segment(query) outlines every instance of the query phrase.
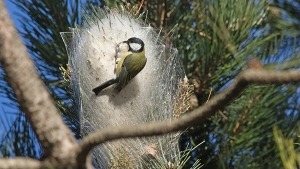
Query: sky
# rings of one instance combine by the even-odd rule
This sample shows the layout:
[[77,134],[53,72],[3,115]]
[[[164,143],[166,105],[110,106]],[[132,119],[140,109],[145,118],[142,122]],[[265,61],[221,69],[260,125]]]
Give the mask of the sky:
[[16,27],[21,28],[21,24],[22,23],[18,22],[18,20],[17,12],[20,12],[20,10],[18,10],[16,6],[10,1],[12,0],[4,0],[4,2],[7,8],[11,18],[13,21]]
[[[2,118],[1,116],[2,116],[6,115],[4,113],[13,111],[14,109],[15,111],[15,107],[4,104],[11,101],[2,95],[0,95],[0,117],[2,119],[7,119],[7,117]],[[20,27],[20,22],[17,21],[17,16],[12,14],[15,13],[16,13],[17,9],[15,5],[8,0],[4,0],[4,2],[12,19],[15,24],[15,25]],[[3,127],[0,127],[0,134],[1,134]],[[1,74],[3,73],[3,70],[0,70]],[[7,120],[6,123],[8,122]],[[6,126],[5,124],[4,127]],[[2,122],[3,124],[3,121]]]
[[[11,18],[15,25],[15,27],[19,29],[22,28],[21,24],[18,20],[18,13],[22,12],[10,1],[12,0],[4,0],[4,2],[7,8]],[[12,112],[10,111],[14,110],[16,111],[15,107],[10,106],[8,105],[4,105],[4,103],[6,103],[10,100],[8,99],[2,95],[0,95],[0,113],[3,114],[2,112],[5,111]],[[0,70],[0,71],[2,75],[2,70]],[[22,38],[21,35],[20,37]],[[0,117],[1,119],[1,115]],[[0,128],[1,130],[1,126]]]

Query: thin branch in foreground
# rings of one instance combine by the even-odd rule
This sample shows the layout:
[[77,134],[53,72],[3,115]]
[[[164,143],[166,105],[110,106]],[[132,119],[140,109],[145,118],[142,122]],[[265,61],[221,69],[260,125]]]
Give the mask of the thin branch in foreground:
[[3,169],[22,169],[26,168],[35,169],[40,169],[41,167],[42,166],[40,161],[30,158],[26,158],[24,158],[20,157],[12,159],[8,158],[1,158],[0,161],[0,168]]
[[204,105],[181,117],[181,118],[159,122],[154,122],[145,124],[141,124],[136,126],[108,127],[100,131],[91,134],[84,138],[80,143],[80,150],[79,154],[78,159],[84,159],[80,157],[85,157],[93,147],[99,144],[109,141],[122,138],[127,138],[159,135],[185,129],[195,124],[200,124],[204,121],[209,117],[214,115],[218,109],[222,108],[239,96],[244,89],[250,84],[276,84],[293,83],[300,82],[300,71],[270,71],[259,69],[248,69],[239,75],[232,84],[232,85],[221,93],[217,95],[212,98]]

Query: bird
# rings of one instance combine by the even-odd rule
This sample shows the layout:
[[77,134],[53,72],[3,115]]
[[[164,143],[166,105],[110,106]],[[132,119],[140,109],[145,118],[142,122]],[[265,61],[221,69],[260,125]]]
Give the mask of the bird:
[[134,37],[132,37],[127,40],[122,42],[127,44],[128,46],[128,51],[126,52],[118,59],[116,67],[116,77],[109,80],[92,89],[96,96],[97,95],[104,89],[114,84],[116,84],[116,90],[119,92],[126,86],[128,82],[132,79],[145,67],[147,60],[146,55],[145,57],[144,43],[140,38]]

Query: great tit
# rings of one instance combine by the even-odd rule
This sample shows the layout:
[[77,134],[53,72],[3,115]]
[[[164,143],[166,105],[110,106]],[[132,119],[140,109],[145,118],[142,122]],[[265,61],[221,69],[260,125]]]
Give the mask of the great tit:
[[131,37],[127,41],[123,41],[123,43],[127,43],[128,47],[128,51],[126,52],[118,59],[116,69],[116,78],[114,78],[103,83],[97,87],[92,90],[96,95],[102,90],[108,87],[113,84],[116,84],[116,89],[118,92],[133,78],[144,68],[147,61],[147,59],[145,56],[144,46],[144,42],[140,39],[135,37]]

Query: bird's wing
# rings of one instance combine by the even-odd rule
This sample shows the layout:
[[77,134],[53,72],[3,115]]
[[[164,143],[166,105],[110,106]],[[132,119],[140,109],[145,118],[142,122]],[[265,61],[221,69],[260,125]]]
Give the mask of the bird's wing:
[[[132,54],[128,55],[124,60],[122,65],[122,69],[124,66],[124,70],[127,72],[126,79],[127,82],[133,78],[137,73],[135,73],[134,69],[135,65],[134,67],[135,61],[133,57],[135,56]],[[129,65],[131,66],[128,66]]]
[[145,65],[146,59],[145,57],[141,58],[140,57],[139,55],[133,54],[129,54],[122,60],[118,63],[121,68],[119,69],[120,71],[118,74],[119,81],[117,89],[119,90],[122,88],[133,78],[142,70]]
[[126,68],[126,69],[129,73],[130,77],[127,78],[131,79],[134,78],[143,68],[145,66],[145,62],[144,64],[146,58],[136,54],[132,54],[128,55],[125,59],[123,64]]
[[127,71],[125,66],[123,65],[122,65],[120,73],[118,77],[118,81],[119,80],[117,84],[117,87],[116,87],[119,92],[125,85],[126,85],[128,81],[127,80],[128,75],[128,71]]

